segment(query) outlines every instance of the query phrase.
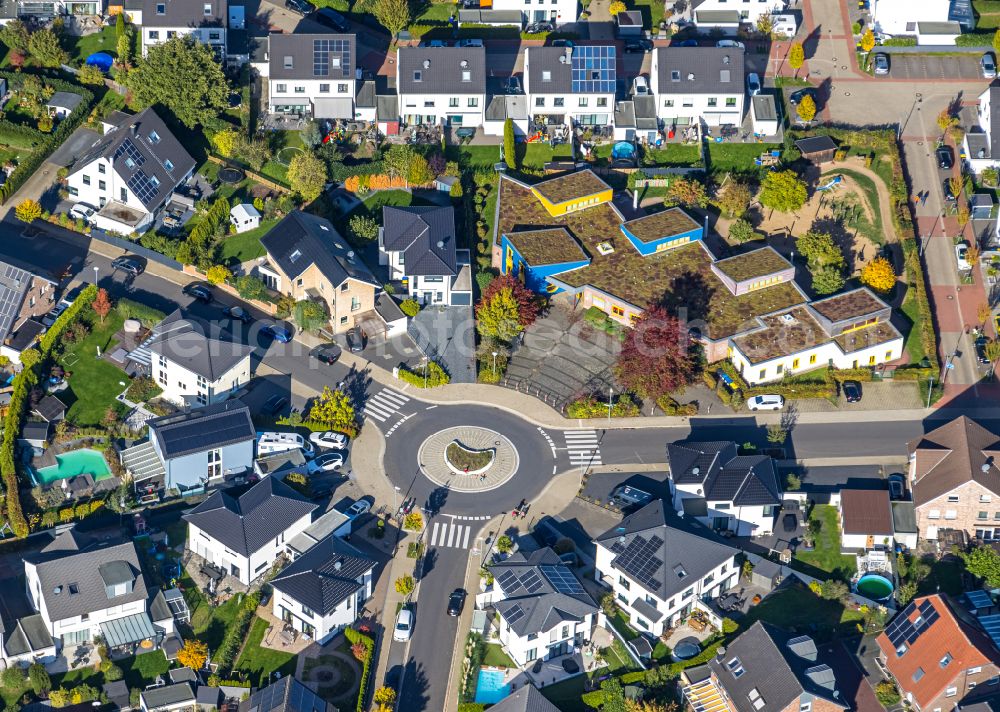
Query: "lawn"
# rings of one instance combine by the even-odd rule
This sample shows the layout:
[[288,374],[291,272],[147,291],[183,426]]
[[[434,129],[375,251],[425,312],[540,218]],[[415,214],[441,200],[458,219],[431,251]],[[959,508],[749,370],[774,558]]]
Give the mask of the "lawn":
[[516,668],[516,664],[503,649],[501,645],[493,643],[486,644],[486,651],[483,660],[483,666],[487,667],[510,668]]
[[125,675],[124,679],[129,688],[138,687],[142,689],[153,683],[158,675],[166,675],[171,666],[166,659],[162,649],[138,655],[116,662],[122,669]]
[[92,426],[101,424],[109,407],[116,402],[116,396],[124,390],[128,382],[126,374],[108,361],[95,357],[99,349],[102,356],[113,343],[113,336],[123,325],[123,319],[117,310],[112,310],[102,326],[99,320],[94,323],[91,333],[83,340],[67,348],[59,362],[68,374],[69,389],[59,397],[70,405],[66,419],[78,426]]
[[224,603],[216,607],[211,606],[207,599],[199,592],[191,579],[186,574],[181,578],[187,602],[191,610],[191,617],[190,626],[195,637],[207,644],[210,650],[218,648],[228,628],[233,622],[239,610],[240,604],[237,596],[232,597]]
[[256,617],[252,625],[244,649],[238,660],[234,670],[247,674],[253,686],[265,686],[270,682],[272,674],[279,670],[282,676],[288,676],[294,674],[296,666],[296,656],[262,647],[261,643],[269,625],[264,619]]
[[459,146],[449,145],[446,149],[446,159],[457,161],[463,166],[470,169],[481,168],[492,168],[494,164],[503,159],[499,146],[483,145],[463,145]]
[[662,167],[667,166],[700,166],[702,162],[700,147],[696,144],[664,144],[659,148],[645,149],[642,161],[643,165]]
[[658,28],[661,21],[663,20],[665,3],[658,0],[634,0],[627,4],[629,10],[636,9],[642,12],[644,28],[648,29],[653,28]]
[[63,34],[63,45],[70,55],[69,66],[81,66],[90,55],[96,52],[103,52],[117,58],[117,39],[115,26],[113,24],[103,28],[100,32],[84,36],[71,36],[67,34]]
[[607,650],[605,659],[607,666],[582,675],[578,675],[558,683],[546,686],[541,689],[544,696],[563,712],[592,712],[592,709],[583,703],[581,697],[585,691],[585,682],[589,679],[603,677],[611,673],[625,672],[636,669],[628,655],[621,655],[612,648]]
[[815,505],[809,515],[810,524],[817,521],[819,530],[815,537],[814,547],[812,551],[797,550],[794,556],[794,560],[813,570],[813,575],[821,578],[824,573],[847,582],[856,571],[855,557],[841,554],[841,537],[836,508],[830,505]]
[[258,228],[242,233],[227,236],[221,243],[220,257],[223,264],[234,262],[240,263],[255,259],[264,255],[265,251],[260,242],[261,238],[276,224],[276,220],[262,222]]
[[439,25],[447,25],[450,17],[456,14],[456,5],[451,2],[426,2],[421,4],[414,12],[414,19],[412,24],[432,26]]
[[904,347],[909,356],[910,362],[915,364],[920,363],[926,354],[922,344],[921,333],[918,323],[920,318],[915,289],[911,287],[906,291],[900,310],[911,324],[905,335]]
[[874,217],[874,231],[868,236],[881,246],[885,241],[885,234],[881,217],[877,188],[874,182],[867,176],[848,169],[840,169],[830,172],[829,176],[836,174],[842,174],[852,179],[861,188],[865,195],[871,213]]
[[382,222],[383,207],[388,206],[403,207],[413,205],[430,205],[426,201],[405,190],[385,190],[372,193],[349,213],[342,218],[342,224],[338,226],[346,236],[346,230],[350,217],[357,215],[366,215],[375,219],[380,226]]
[[[315,658],[307,658],[303,667],[303,680],[316,685],[317,692],[320,696],[337,705],[344,705],[340,709],[355,708],[358,686],[357,674],[354,668],[342,658],[332,655],[321,655]],[[317,679],[312,679],[312,671],[318,667],[325,667],[334,668],[340,675],[333,684],[323,684]],[[343,639],[338,647],[338,651],[352,657],[349,644]],[[349,695],[351,699],[342,699]]]
[[709,142],[707,148],[708,170],[713,173],[718,174],[730,172],[739,173],[760,173],[762,169],[754,164],[754,160],[760,157],[763,152],[782,149],[782,145],[755,143],[746,144],[740,143],[719,143]]
[[761,603],[751,608],[740,622],[744,630],[758,620],[771,623],[778,627],[796,632],[806,632],[817,635],[822,639],[837,636],[856,635],[856,624],[862,621],[862,616],[858,611],[845,607],[839,602],[826,600],[814,594],[801,584],[794,584],[775,592],[763,599]]
[[621,609],[616,609],[615,615],[608,620],[622,637],[628,640],[633,640],[640,635],[630,624],[627,617]]

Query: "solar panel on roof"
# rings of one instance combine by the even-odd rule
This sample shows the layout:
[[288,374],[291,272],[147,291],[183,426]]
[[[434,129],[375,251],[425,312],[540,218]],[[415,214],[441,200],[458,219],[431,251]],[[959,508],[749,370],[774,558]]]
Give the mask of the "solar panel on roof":
[[976,609],[991,607],[994,603],[987,592],[982,590],[974,590],[966,592],[965,596],[972,606]]
[[134,173],[126,182],[126,186],[145,204],[152,202],[156,195],[159,183],[156,179],[146,176],[144,172],[140,170]]
[[331,57],[333,57],[342,71],[348,71],[348,66],[350,62],[350,46],[348,40],[338,39],[313,39],[313,76],[330,76]]
[[561,593],[568,594],[580,594],[584,593],[584,589],[575,576],[569,570],[562,566],[550,565],[540,567],[541,571],[555,590]]
[[611,93],[615,91],[616,77],[616,48],[612,46],[578,46],[573,49],[572,60],[572,81],[571,88],[574,93]]
[[507,569],[496,576],[496,580],[500,585],[504,592],[508,595],[520,588],[520,583],[518,580],[516,575],[511,570]]
[[137,148],[130,139],[126,138],[116,151],[112,159],[115,160],[124,155],[126,159],[132,161],[134,167],[142,166],[145,160],[143,155]]
[[521,584],[524,586],[528,593],[536,593],[543,585],[541,580],[537,573],[533,570],[529,570],[520,577]]
[[508,611],[505,617],[509,624],[513,624],[522,618],[525,614],[519,604],[514,604]]
[[1000,647],[1000,615],[994,614],[979,618],[980,624],[985,632],[998,647]]

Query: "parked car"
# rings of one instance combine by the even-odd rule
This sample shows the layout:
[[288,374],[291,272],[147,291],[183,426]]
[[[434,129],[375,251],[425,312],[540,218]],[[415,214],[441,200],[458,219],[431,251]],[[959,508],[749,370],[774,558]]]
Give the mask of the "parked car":
[[364,332],[361,328],[356,326],[347,332],[346,338],[348,346],[351,352],[357,353],[364,350],[366,343],[366,336]]
[[193,297],[198,300],[207,303],[211,302],[213,297],[211,288],[207,285],[200,283],[187,284],[183,289],[183,293]]
[[798,519],[796,515],[792,513],[787,513],[783,515],[782,520],[783,528],[786,533],[790,533],[796,531],[798,524]]
[[574,47],[574,43],[570,40],[566,39],[556,39],[551,42],[551,46],[556,47],[566,47],[570,48]]
[[411,610],[403,607],[397,616],[393,632],[393,640],[401,642],[405,642],[409,640],[412,634],[413,622],[413,614]]
[[612,494],[611,499],[623,507],[643,505],[651,501],[653,498],[651,494],[630,486],[624,485],[615,489]]
[[645,77],[641,75],[637,75],[633,80],[632,90],[633,96],[649,96],[649,86]]
[[944,197],[946,201],[955,201],[957,197],[952,189],[951,180],[949,179],[944,179],[943,184],[943,189]]
[[266,400],[261,408],[261,412],[265,415],[270,416],[277,416],[288,404],[288,400],[286,397],[279,395],[273,395]]
[[89,224],[97,211],[94,207],[82,202],[74,204],[70,209],[69,212],[70,217],[83,220]]
[[691,38],[680,42],[675,46],[682,47],[699,47],[699,40]]
[[860,402],[862,395],[862,390],[860,382],[852,380],[847,380],[842,383],[842,389],[846,402],[851,403],[855,403]]
[[935,152],[936,157],[938,161],[939,168],[944,169],[951,169],[954,165],[954,159],[952,149],[948,146],[939,146]]
[[112,263],[113,270],[120,270],[132,276],[138,276],[144,272],[144,264],[134,257],[122,256],[115,259]]
[[890,71],[890,65],[888,56],[882,53],[878,53],[874,55],[873,63],[874,65],[874,75],[888,75]]
[[537,22],[533,22],[526,26],[525,32],[531,34],[537,34],[547,32],[551,32],[555,30],[553,23],[546,21],[539,21]]
[[252,315],[245,309],[239,306],[228,306],[223,309],[224,315],[231,319],[239,321],[245,324],[251,323],[253,319]]
[[350,26],[345,17],[339,13],[329,8],[320,8],[313,16],[316,21],[339,32],[345,33],[348,32]]
[[323,363],[331,365],[338,361],[342,353],[342,349],[337,344],[325,344],[313,348],[310,352],[311,357]]
[[716,47],[721,48],[737,48],[745,50],[745,45],[741,42],[734,40],[727,39],[723,39],[716,42]]
[[747,77],[747,81],[748,93],[750,97],[757,95],[761,92],[761,85],[759,76],[755,73],[750,73]]
[[644,53],[652,51],[653,47],[652,41],[645,39],[632,39],[626,41],[624,44],[624,51],[627,53]]
[[68,308],[67,304],[61,302],[42,318],[42,323],[46,328],[51,327],[61,314]]
[[894,500],[902,500],[905,495],[905,478],[902,474],[894,473],[888,476],[887,480],[890,492],[890,498]]
[[997,76],[997,69],[995,57],[992,52],[985,52],[980,59],[981,71],[983,78],[992,79]]
[[332,493],[334,488],[332,484],[328,483],[310,483],[309,491],[311,499],[321,499],[330,496]]
[[317,456],[309,465],[309,469],[311,473],[322,472],[333,472],[339,470],[343,465],[345,460],[343,452],[331,452]]
[[986,336],[982,335],[975,339],[974,344],[977,360],[983,364],[988,364],[990,361],[986,354],[986,346],[989,340]]
[[313,12],[315,9],[313,5],[305,0],[286,0],[285,4],[285,8],[302,15],[307,15]]
[[810,96],[817,105],[818,103],[818,96],[816,90],[810,87],[808,88],[804,88],[791,93],[789,96],[789,103],[793,106],[797,106],[806,96]]
[[447,611],[448,615],[454,617],[458,616],[462,611],[467,594],[464,589],[459,588],[452,592],[449,597]]
[[443,48],[449,46],[448,42],[444,40],[435,39],[434,40],[430,40],[424,45],[432,48]]
[[523,93],[520,77],[513,75],[507,78],[505,89],[505,93],[509,95],[519,95]]
[[352,519],[359,517],[369,511],[371,507],[371,503],[365,499],[357,501],[347,510],[345,514]]
[[784,403],[784,399],[781,395],[771,394],[752,396],[746,403],[751,411],[768,410],[782,410]]
[[281,343],[288,343],[292,340],[293,334],[291,329],[279,324],[269,324],[260,331],[263,335]]
[[314,445],[324,449],[332,449],[339,450],[343,449],[347,446],[348,440],[346,434],[330,431],[323,432],[314,432],[310,434],[309,439]]
[[963,241],[956,245],[955,246],[955,251],[957,266],[959,272],[970,270],[972,266],[967,260],[968,242]]
[[484,43],[482,39],[463,39],[465,40],[460,40],[457,44],[458,47],[467,47],[480,48],[484,47]]

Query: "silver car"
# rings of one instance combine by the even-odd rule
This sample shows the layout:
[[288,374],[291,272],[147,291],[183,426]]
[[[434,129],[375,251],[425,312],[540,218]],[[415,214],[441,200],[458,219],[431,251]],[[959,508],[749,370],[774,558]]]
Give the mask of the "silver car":
[[882,53],[874,54],[874,75],[888,75],[890,70],[889,59],[887,55]]
[[997,76],[997,70],[995,58],[992,52],[987,52],[982,55],[980,63],[981,67],[981,71],[983,78],[992,79]]

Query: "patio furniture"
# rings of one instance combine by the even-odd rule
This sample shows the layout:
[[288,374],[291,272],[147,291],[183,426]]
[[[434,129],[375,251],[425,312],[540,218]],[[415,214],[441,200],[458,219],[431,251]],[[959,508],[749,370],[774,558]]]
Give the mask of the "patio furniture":
[[692,616],[688,621],[688,626],[694,630],[700,632],[704,631],[708,625],[704,621],[698,618]]

